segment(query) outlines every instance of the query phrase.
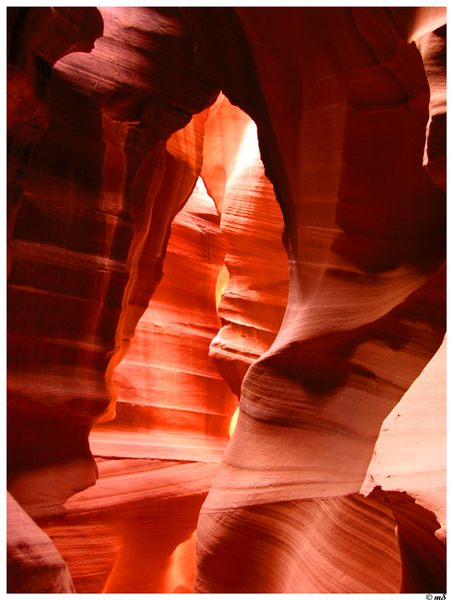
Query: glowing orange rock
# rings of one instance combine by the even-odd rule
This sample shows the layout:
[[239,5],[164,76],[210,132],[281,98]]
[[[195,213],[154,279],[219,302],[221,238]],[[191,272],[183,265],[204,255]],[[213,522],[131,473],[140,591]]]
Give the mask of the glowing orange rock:
[[[16,505],[12,513],[22,525],[11,536],[15,590],[28,587],[18,550],[24,541],[38,563],[57,567],[57,577],[37,577],[41,592],[72,591],[65,560],[79,592],[143,592],[417,592],[441,591],[445,585],[445,530],[442,456],[442,353],[436,354],[445,334],[445,10],[441,8],[136,8],[12,9],[9,29],[9,153],[8,484],[16,499],[47,531],[64,558]],[[201,175],[203,182],[176,220],[166,256],[171,223]],[[420,443],[408,464],[404,454],[417,430]],[[87,439],[93,424],[103,414],[89,441],[98,459],[94,462]],[[256,122],[261,165],[251,122],[238,106]],[[421,423],[429,395],[435,408]],[[235,427],[236,394],[241,399]]]
[[[270,349],[249,367],[243,382],[237,428],[227,448],[220,472],[202,509],[199,524],[199,570],[196,590],[204,591],[303,592],[309,588],[301,559],[290,570],[301,574],[290,581],[266,578],[268,561],[251,546],[239,555],[231,554],[228,583],[216,558],[241,545],[241,532],[259,515],[262,504],[297,502],[300,510],[313,498],[347,497],[360,491],[382,422],[440,346],[445,329],[444,309],[445,197],[423,167],[426,127],[429,114],[429,86],[422,58],[404,26],[396,28],[392,9],[252,9],[185,10],[206,68],[213,78],[223,81],[223,92],[256,120],[262,156],[284,215],[290,267],[288,306],[279,332]],[[275,539],[281,539],[281,556],[290,554],[292,535],[278,536],[286,521],[283,508],[273,525]],[[402,24],[421,18],[429,29],[430,15],[414,9],[400,12]],[[358,566],[348,562],[329,576],[344,582]],[[304,39],[304,52],[289,51]],[[244,563],[254,575],[247,578],[241,568]],[[376,592],[384,590],[379,580],[375,580]],[[313,515],[304,521],[309,532]],[[354,576],[357,591],[364,584]]]
[[[10,310],[8,321],[9,484],[19,502],[36,517],[62,510],[66,497],[95,483],[97,470],[86,439],[96,418],[113,409],[110,388],[112,370],[122,357],[160,277],[171,220],[189,195],[201,169],[203,116],[193,120],[185,133],[166,140],[191,120],[191,115],[212,103],[218,93],[193,62],[192,44],[178,10],[128,9],[73,9],[29,8],[10,11],[9,102],[9,269],[8,294]],[[132,30],[141,40],[139,46],[129,43]],[[177,71],[180,76],[178,85],[166,76]],[[163,26],[168,35],[159,35]],[[89,55],[78,51],[92,49]]]
[[227,440],[228,425],[236,403],[233,395],[219,375],[209,354],[209,346],[221,325],[216,308],[216,289],[218,274],[223,263],[225,250],[219,224],[220,218],[213,203],[200,180],[187,203],[174,220],[166,254],[163,278],[138,325],[127,353],[114,371],[113,382],[117,396],[116,416],[112,421],[97,425],[89,439],[95,455],[182,459],[219,462]]
[[[273,341],[281,323],[287,302],[288,286],[288,265],[287,256],[282,243],[283,219],[271,185],[265,175],[259,152],[256,126],[242,111],[235,107],[225,98],[220,97],[215,106],[211,109],[206,123],[205,146],[206,156],[203,165],[202,176],[214,200],[221,210],[220,226],[226,246],[225,265],[219,276],[218,285],[222,292],[218,305],[218,310],[223,326],[211,343],[210,352],[220,372],[235,394],[239,397],[243,378],[249,366],[267,350]],[[234,160],[230,157],[234,148]]]

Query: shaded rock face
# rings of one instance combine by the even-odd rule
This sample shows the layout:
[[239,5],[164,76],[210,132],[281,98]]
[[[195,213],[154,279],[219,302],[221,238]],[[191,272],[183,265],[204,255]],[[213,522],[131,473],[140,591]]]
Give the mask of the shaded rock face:
[[8,593],[32,593],[38,590],[46,590],[51,593],[74,593],[74,586],[67,565],[49,538],[21,507],[8,492],[7,497],[7,535],[8,539],[7,546],[8,561],[7,568],[8,573],[7,588]]
[[127,353],[114,372],[112,381],[117,398],[115,419],[95,425],[90,438],[91,447],[96,455],[188,460],[219,462],[227,442],[229,421],[237,403],[236,398],[222,379],[209,356],[209,345],[221,325],[216,309],[215,293],[218,274],[223,264],[225,250],[220,229],[220,219],[213,201],[207,194],[200,179],[190,198],[173,222],[165,260],[163,277],[135,331],[135,335]]
[[[12,191],[9,288],[8,293],[9,475],[18,500],[18,487],[33,498],[22,498],[36,516],[56,509],[42,493],[31,493],[36,470],[62,468],[62,477],[52,476],[61,488],[51,501],[59,505],[73,493],[95,483],[96,471],[87,440],[91,425],[107,410],[111,416],[111,373],[123,355],[162,273],[162,264],[171,221],[191,193],[201,167],[201,118],[192,120],[188,131],[166,139],[190,121],[191,114],[211,103],[218,92],[206,83],[186,46],[193,44],[176,9],[156,14],[148,9],[110,13],[62,9],[64,17],[48,8],[11,13],[13,58],[9,91],[13,101],[10,129],[12,174],[10,180]],[[74,42],[74,23],[81,22],[80,38],[103,36],[90,54],[80,54]],[[48,19],[68,45],[60,50],[56,65],[54,53],[48,56],[40,46],[53,39]],[[36,56],[48,66],[45,91],[41,90],[32,67]],[[38,109],[45,113],[48,123],[31,140],[27,130],[33,129]],[[174,67],[187,82],[187,89],[166,76]],[[27,38],[28,27],[43,32],[44,41],[37,35]],[[63,472],[73,469],[77,476],[71,482]],[[94,32],[87,28],[95,16],[98,27]],[[139,67],[137,85],[131,65]],[[39,99],[32,105],[30,88]],[[167,61],[173,55],[173,67]]]
[[8,586],[15,592],[126,592],[428,593],[445,591],[445,226],[445,10],[440,8],[45,8],[8,8],[8,487],[15,500],[9,503]]

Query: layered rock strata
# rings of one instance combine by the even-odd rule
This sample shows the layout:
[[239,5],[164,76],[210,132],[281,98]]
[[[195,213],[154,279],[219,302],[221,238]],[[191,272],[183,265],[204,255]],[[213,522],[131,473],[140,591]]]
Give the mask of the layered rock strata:
[[[71,582],[62,557],[68,562],[77,591],[242,592],[440,592],[445,590],[445,519],[443,499],[443,347],[437,355],[445,333],[445,11],[441,8],[192,8],[10,9],[8,28],[8,194],[8,486],[18,503],[50,533],[62,556],[13,501],[11,549],[14,590],[71,592]],[[263,169],[247,139],[253,125],[222,97],[212,106],[220,90],[256,122]],[[237,394],[241,398],[237,427],[218,468]],[[278,241],[282,222],[272,203],[272,187],[281,210],[290,281],[286,298],[286,260]],[[15,549],[24,539],[33,560],[20,572]],[[423,450],[409,467],[401,445],[413,446],[415,432]],[[174,228],[175,248],[166,251],[172,220],[192,195]],[[222,324],[210,351],[226,383],[222,382],[207,357],[209,342]],[[99,552],[92,568],[83,557],[86,547]],[[87,441],[94,423],[101,419],[92,435],[96,464]],[[172,262],[177,281],[161,278]],[[197,182],[201,174],[212,202]],[[178,380],[157,375],[178,372]],[[85,535],[83,548],[73,541]]]
[[446,469],[446,408],[445,404],[446,390],[446,346],[445,339],[438,351],[383,423],[381,430],[361,493],[382,498],[394,513],[398,523],[397,537],[404,560],[403,589],[407,594],[420,589],[439,589],[439,583],[445,579],[446,511],[445,473]]
[[[227,99],[223,97],[211,110],[206,125],[202,177],[216,204],[221,210],[220,225],[226,247],[224,267],[218,277],[218,310],[223,326],[210,345],[210,353],[223,377],[235,394],[239,397],[243,378],[250,365],[270,347],[281,324],[288,296],[288,259],[282,243],[283,219],[271,184],[265,175],[258,148],[256,126],[240,109],[231,105]],[[228,155],[235,148],[234,161]]]
[[195,532],[199,511],[218,466],[217,464],[125,458],[98,460],[99,480],[95,486],[76,495],[66,502],[66,519],[47,524],[45,528],[66,561],[74,579],[75,590],[80,593],[188,593],[193,591],[195,571]]
[[225,249],[219,226],[220,218],[213,202],[204,189],[201,179],[189,200],[174,220],[165,259],[163,277],[135,331],[135,335],[127,353],[114,371],[113,382],[117,398],[115,418],[111,421],[97,425],[90,436],[90,443],[94,455],[158,458],[220,462],[228,438],[228,426],[236,404],[236,399],[216,370],[214,363],[209,357],[209,346],[221,324],[217,315],[215,295],[218,275],[224,261]]
[[[26,9],[11,13],[11,94],[10,159],[15,172],[10,180],[12,188],[10,263],[8,294],[9,485],[17,499],[36,517],[55,512],[67,497],[95,482],[96,470],[87,441],[92,424],[104,413],[111,417],[115,411],[110,392],[112,371],[125,351],[160,277],[171,220],[191,194],[201,167],[201,116],[167,142],[172,133],[190,122],[191,115],[212,102],[217,93],[204,78],[188,49],[193,46],[178,10],[122,9],[86,9]],[[100,36],[103,21],[103,34],[90,54],[73,53],[55,63],[66,51],[85,49],[87,36]],[[44,111],[49,124],[38,136],[34,132],[36,118]],[[32,69],[38,55],[46,73],[45,87]],[[67,47],[57,53],[45,46],[67,37]],[[81,48],[73,41],[80,25]],[[55,41],[48,21],[59,31]],[[29,29],[43,33],[27,37]]]
[[[114,419],[96,424],[90,435],[90,446],[99,466],[99,480],[94,488],[76,496],[65,504],[66,518],[43,526],[68,562],[78,592],[90,593],[127,591],[153,593],[192,592],[195,574],[195,532],[199,511],[228,440],[230,419],[237,404],[237,398],[221,378],[209,353],[209,345],[221,326],[222,306],[231,284],[238,289],[257,287],[261,291],[262,311],[272,311],[273,307],[263,292],[263,273],[270,268],[234,271],[224,292],[220,286],[225,261],[229,261],[232,249],[241,248],[242,239],[255,240],[258,247],[270,215],[274,214],[273,227],[264,239],[269,253],[274,251],[272,268],[281,270],[281,277],[285,279],[287,263],[281,244],[281,220],[276,213],[276,200],[271,194],[248,197],[257,219],[240,224],[234,204],[220,203],[222,219],[236,219],[237,228],[226,235],[214,202],[208,195],[201,178],[188,201],[173,222],[166,252],[163,277],[136,329],[134,338],[112,378],[116,402]],[[236,135],[236,148],[243,146],[256,151],[247,158],[259,163],[256,135],[249,118],[223,98],[209,112],[204,140],[213,146],[216,139],[219,148],[225,141],[219,132],[227,119]],[[248,314],[241,304],[235,305],[233,293],[229,311],[230,323],[237,327]],[[239,329],[237,336],[243,347],[257,351],[257,332]],[[256,163],[245,181],[254,182],[255,190],[262,190],[265,178]],[[185,473],[194,477],[187,498],[178,498]],[[213,168],[203,165],[203,176],[214,186],[221,184]],[[246,194],[236,179],[235,198],[239,200]],[[92,548],[97,558],[94,565],[86,548]],[[255,317],[255,323],[266,325],[266,320]],[[230,187],[231,175],[227,170],[225,179]],[[213,355],[219,365],[224,358]],[[129,492],[124,495],[120,492],[123,485]],[[235,260],[239,265],[242,257],[235,254]],[[163,495],[157,492],[165,482]],[[175,461],[198,461],[188,464]],[[102,493],[102,502],[95,500]]]
[[49,593],[74,593],[74,587],[68,567],[60,553],[56,549],[51,540],[21,507],[8,492],[7,497],[7,589],[8,593],[23,594],[32,593],[38,590],[45,590]]
[[[283,211],[290,262],[290,288],[288,305],[281,329],[270,349],[250,367],[243,382],[238,426],[224,456],[221,470],[203,507],[199,523],[199,567],[197,591],[240,589],[241,574],[225,582],[217,557],[235,545],[250,519],[264,505],[282,503],[282,515],[301,503],[326,498],[341,500],[360,491],[383,419],[398,402],[442,342],[445,326],[444,272],[445,208],[443,195],[423,167],[426,127],[429,114],[429,86],[421,56],[401,26],[417,18],[417,10],[400,13],[398,25],[391,9],[273,9],[241,9],[186,11],[208,71],[233,101],[249,112],[257,123],[262,156]],[[250,548],[247,556],[233,557],[227,572],[238,573],[245,559],[252,576],[242,590],[250,592],[305,591],[304,578],[292,580],[291,588],[266,578],[263,558]],[[280,536],[280,527],[273,525],[274,561],[277,555],[286,569],[285,583],[292,572],[306,569],[304,555],[293,555],[290,535]],[[287,52],[297,38],[304,40],[303,52]],[[341,580],[351,575],[346,564],[342,571]],[[435,583],[438,590],[445,585],[441,576]],[[297,538],[304,537],[295,526]],[[283,560],[290,552],[294,559]]]

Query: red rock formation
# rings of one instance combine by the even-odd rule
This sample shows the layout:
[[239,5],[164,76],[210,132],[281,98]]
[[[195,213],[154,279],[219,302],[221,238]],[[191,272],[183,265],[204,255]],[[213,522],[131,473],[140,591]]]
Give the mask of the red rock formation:
[[[283,220],[270,183],[264,173],[264,168],[260,158],[255,125],[247,116],[225,99],[221,99],[210,111],[206,126],[202,176],[217,205],[221,207],[221,228],[227,248],[224,271],[219,275],[219,288],[218,293],[222,292],[218,309],[223,325],[210,347],[210,353],[223,377],[235,394],[239,397],[243,378],[249,366],[269,348],[280,326],[286,305],[288,292],[288,271],[287,256],[282,244]],[[230,157],[233,148],[235,151],[233,162]]]
[[[100,457],[100,478],[95,488],[67,502],[65,521],[44,526],[69,564],[78,592],[121,591],[152,592],[192,591],[195,572],[195,548],[193,536],[201,503],[209,487],[206,483],[193,488],[191,502],[196,510],[188,509],[187,500],[177,498],[184,470],[167,468],[171,463],[142,460],[134,462],[139,469],[132,485],[130,471],[134,464],[130,459],[154,458],[204,461],[189,468],[189,473],[207,473],[207,483],[215,471],[210,463],[219,463],[228,438],[228,427],[236,402],[236,398],[220,378],[209,355],[209,344],[221,325],[216,309],[216,284],[225,256],[225,248],[217,211],[200,180],[188,202],[174,220],[165,259],[163,277],[138,325],[127,353],[113,374],[114,391],[117,398],[115,419],[96,425],[90,436],[90,446],[95,456]],[[232,249],[237,248],[245,234],[259,246],[262,219],[275,213],[275,199],[260,194],[254,208],[256,223],[249,220],[250,226],[229,233],[227,241]],[[227,117],[231,125],[251,124],[249,119],[223,99],[209,115],[210,124],[205,137],[212,145],[223,141],[218,132]],[[141,509],[137,515],[137,502],[150,507],[150,489],[162,486],[162,478],[167,481],[168,490],[164,499],[160,496],[145,525]],[[230,282],[247,280],[249,288],[260,281],[263,290],[263,276],[270,268],[265,264],[263,269],[254,270],[249,266],[248,279],[233,272]],[[273,224],[277,228],[267,233],[267,254],[280,244],[280,220],[277,214]],[[121,499],[121,515],[117,514],[109,499],[118,497],[118,490],[127,483],[128,491],[134,486],[135,492]],[[229,310],[230,319],[248,316],[241,306],[234,306],[234,297]],[[252,344],[256,352],[258,332],[240,337],[242,345]],[[103,503],[93,512],[90,500],[103,489]],[[86,547],[92,547],[98,557],[96,568],[87,559]],[[249,176],[241,182],[263,181],[249,166]],[[231,220],[234,204],[230,201],[230,210],[223,202],[223,215]],[[245,194],[237,180],[234,192],[238,198]],[[156,527],[163,528],[156,542],[152,547],[149,540],[156,537]],[[263,311],[272,309],[262,292]],[[236,145],[241,142],[245,130],[242,126]],[[285,260],[282,256],[281,268],[286,275]],[[250,130],[247,148],[251,149]],[[278,260],[278,249],[274,254],[274,260]],[[154,566],[150,573],[150,561]]]
[[216,334],[221,324],[217,315],[215,300],[216,281],[224,259],[225,249],[219,226],[220,219],[212,199],[205,193],[201,179],[189,200],[174,220],[165,260],[163,277],[135,331],[135,336],[125,356],[113,373],[113,382],[117,397],[116,416],[112,421],[96,425],[89,439],[94,455],[189,460],[219,463],[228,439],[228,426],[237,401],[217,372],[214,363],[209,357],[209,344]]
[[[222,592],[241,588],[239,565],[246,561],[252,576],[240,591],[305,592],[305,578],[292,580],[292,587],[265,578],[266,562],[254,551],[233,557],[228,570],[232,577],[225,583],[221,562],[210,559],[239,544],[239,535],[264,503],[286,503],[281,517],[302,499],[346,497],[360,490],[382,422],[439,346],[445,329],[442,262],[444,254],[444,197],[424,172],[422,163],[428,114],[429,89],[422,59],[415,46],[408,44],[390,11],[383,9],[226,10],[187,11],[206,67],[230,98],[250,113],[257,123],[263,158],[284,213],[291,269],[289,301],[282,327],[271,349],[250,367],[243,383],[238,428],[227,449],[221,471],[203,507],[199,525],[199,557],[198,590]],[[283,558],[293,552],[292,538],[273,524],[274,556],[292,572],[302,569],[303,555],[288,565]],[[289,52],[296,40],[303,40],[303,51]],[[418,14],[414,10],[399,15],[408,22]],[[349,566],[344,564],[341,579],[350,576]]]
[[[130,9],[111,11],[103,9],[104,35],[89,55],[75,53],[51,66],[56,57],[55,48],[40,49],[51,41],[48,9],[33,9],[17,14],[11,28],[12,77],[26,98],[12,106],[10,158],[16,174],[11,177],[11,230],[8,302],[9,485],[18,500],[35,516],[54,513],[67,497],[95,482],[96,471],[87,440],[92,423],[112,404],[108,388],[113,367],[118,363],[159,279],[171,220],[190,194],[201,167],[200,128],[204,119],[194,119],[188,130],[165,142],[172,132],[187,124],[191,114],[211,103],[216,93],[205,81],[188,49],[193,47],[177,10]],[[94,11],[96,28],[92,27],[92,9],[73,15],[62,9],[65,17],[51,22],[64,40],[64,27],[71,25],[67,48],[80,49],[73,41],[77,23],[85,27],[80,35],[85,48],[87,36],[101,35],[99,12]],[[50,123],[39,139],[29,139],[34,117],[44,104]],[[45,91],[27,70],[37,54],[44,61],[47,87]],[[44,96],[41,104],[34,103],[29,89],[20,83],[25,76],[35,96]],[[46,33],[27,39],[28,28]],[[168,74],[169,67],[178,73],[178,85]],[[20,96],[13,85],[9,87],[12,97]],[[104,68],[114,60],[115,69]],[[22,113],[30,102],[29,113]]]
[[445,579],[446,509],[445,484],[446,456],[446,409],[445,405],[446,387],[445,383],[446,367],[445,360],[446,346],[445,341],[425,368],[384,422],[375,449],[361,493],[382,497],[394,513],[398,524],[398,538],[404,563],[402,592],[409,593],[421,589],[439,589],[439,583]]
[[70,574],[65,562],[48,537],[19,505],[8,492],[7,497],[7,548],[8,560],[7,569],[8,573],[7,582],[8,593],[32,593],[39,589],[44,589],[50,593],[74,593],[74,588]]
[[[87,246],[91,242],[74,232],[69,235],[72,222],[87,225],[90,221],[66,211],[60,196],[56,205],[47,202],[52,186],[38,200],[36,159],[43,150],[42,146],[51,126],[47,100],[51,80],[52,64],[69,52],[91,50],[94,41],[102,32],[102,18],[96,9],[39,8],[35,9],[8,9],[8,135],[10,147],[8,155],[8,260],[9,270],[8,303],[8,457],[10,484],[18,499],[25,504],[35,502],[51,506],[77,489],[94,483],[93,461],[90,457],[86,439],[90,427],[80,415],[102,396],[96,381],[87,381],[85,386],[79,386],[88,372],[82,360],[78,376],[78,394],[71,390],[71,363],[84,349],[72,348],[66,341],[80,324],[75,313],[73,328],[64,319],[59,293],[67,302],[66,310],[75,310],[77,303],[73,290],[81,284],[87,287],[87,297],[96,289],[101,271],[87,271],[88,259],[74,251],[77,245]],[[87,405],[80,410],[75,409],[74,403]],[[59,212],[62,219],[58,225],[55,217]],[[55,475],[57,468],[62,472],[60,477]]]
[[136,459],[111,459],[98,462],[100,476],[96,486],[76,495],[67,502],[65,519],[46,525],[46,530],[67,562],[74,579],[75,588],[80,593],[125,593],[156,593],[191,592],[193,588],[195,551],[193,534],[196,526],[199,511],[218,466],[217,464]]
[[[397,593],[400,581],[400,560],[394,532],[394,523],[390,511],[382,505],[355,495],[342,498],[331,498],[269,503],[244,507],[234,511],[225,511],[222,523],[216,518],[216,514],[208,511],[203,512],[204,525],[198,535],[200,567],[205,583],[198,582],[198,590],[214,593],[227,589],[232,593],[239,593],[245,589],[254,590],[258,588],[288,593],[301,589],[305,593],[374,593],[377,588],[383,593]],[[211,537],[207,539],[204,534],[209,523]]]
[[[445,10],[435,8],[133,8],[65,9],[34,8],[9,10],[9,205],[8,421],[9,488],[18,502],[51,536],[70,568],[77,591],[191,592],[195,573],[195,531],[198,515],[196,592],[429,592],[445,590],[445,521],[443,505],[443,472],[435,461],[441,455],[443,389],[431,390],[445,368],[436,354],[445,334]],[[48,566],[57,565],[59,576],[51,583],[32,565],[34,575],[14,574],[14,588],[42,592],[71,589],[63,561],[23,516],[23,534],[32,551],[49,553]],[[420,452],[409,469],[401,445],[408,447],[426,408],[427,387],[437,410],[429,413],[430,430],[420,429]],[[247,139],[254,125],[222,97],[208,110],[220,90],[256,122],[263,168]],[[235,401],[232,391],[241,397],[237,428],[218,467]],[[279,241],[284,222],[283,240],[290,264],[287,297],[286,259]],[[200,187],[191,195],[200,174],[215,205]],[[166,252],[172,219],[191,197],[174,224],[170,246]],[[97,466],[87,443],[91,428],[101,416],[91,438]],[[208,357],[209,351],[230,389],[221,381]],[[88,565],[87,549],[98,557]],[[276,209],[272,187],[284,218]]]

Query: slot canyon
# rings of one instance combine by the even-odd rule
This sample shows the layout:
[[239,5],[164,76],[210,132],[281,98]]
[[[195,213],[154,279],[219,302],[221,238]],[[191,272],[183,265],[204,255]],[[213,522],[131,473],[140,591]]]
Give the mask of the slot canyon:
[[442,593],[446,591],[445,407],[446,253],[446,9],[441,7],[62,7],[7,8],[7,271],[7,588],[9,593]]

